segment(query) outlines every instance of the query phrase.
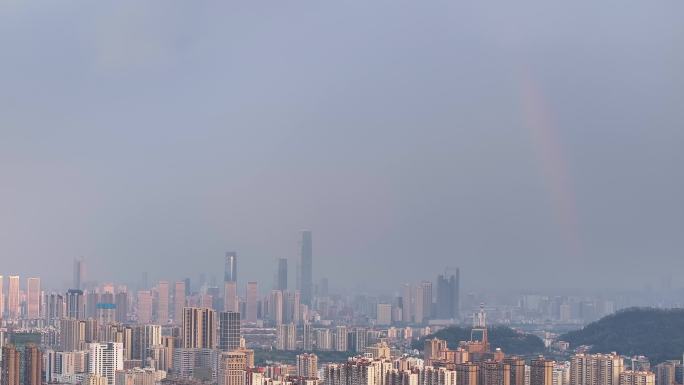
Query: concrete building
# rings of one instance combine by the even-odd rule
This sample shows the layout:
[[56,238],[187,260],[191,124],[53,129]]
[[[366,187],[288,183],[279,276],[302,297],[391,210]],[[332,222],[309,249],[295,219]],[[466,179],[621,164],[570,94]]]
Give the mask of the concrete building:
[[240,347],[241,330],[240,327],[240,313],[232,311],[219,312],[219,349],[225,352],[237,349]]
[[546,359],[542,356],[539,357],[531,361],[530,370],[530,385],[553,385],[553,371],[555,363],[553,360]]
[[161,325],[167,324],[169,320],[169,285],[168,281],[159,281],[157,288],[157,309],[155,318],[157,323]]
[[123,370],[123,344],[112,342],[106,343],[93,343],[89,344],[88,367],[88,373],[100,376],[107,378],[107,385],[114,385],[115,381],[115,373],[119,370]]
[[257,282],[247,282],[246,293],[245,316],[245,321],[248,323],[257,323],[258,307],[258,286]]
[[246,385],[246,375],[247,365],[246,354],[241,351],[222,352],[219,357],[217,381],[218,379],[218,385]]
[[628,370],[620,373],[619,385],[656,385],[656,377],[654,373],[646,371],[634,371]]
[[301,377],[310,378],[318,378],[318,358],[315,354],[307,353],[304,354],[300,354],[296,356],[297,376]]
[[32,277],[27,279],[27,295],[26,297],[27,311],[26,315],[28,319],[40,319],[41,303],[41,289],[40,278]]
[[186,305],[186,283],[183,281],[177,281],[174,286],[174,323],[182,325],[184,314],[184,309]]
[[183,318],[183,348],[194,348],[198,349],[207,348],[212,349],[216,347],[216,339],[215,335],[216,327],[216,317],[214,309],[206,308],[189,307],[184,309]]

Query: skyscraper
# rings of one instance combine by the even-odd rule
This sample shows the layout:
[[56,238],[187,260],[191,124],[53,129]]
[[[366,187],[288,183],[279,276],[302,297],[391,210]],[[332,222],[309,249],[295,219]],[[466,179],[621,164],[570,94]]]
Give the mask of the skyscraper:
[[20,287],[19,276],[9,276],[8,294],[8,298],[7,302],[9,318],[14,319],[19,318],[20,312]]
[[219,312],[219,349],[223,351],[229,351],[237,349],[240,347],[240,313],[232,311]]
[[73,274],[73,288],[81,290],[83,289],[83,282],[85,278],[85,261],[83,257],[79,257],[74,259]]
[[279,290],[283,290],[283,291],[288,289],[288,262],[286,258],[279,258],[278,261],[277,280],[275,289]]
[[2,319],[4,315],[4,282],[3,277],[4,276],[0,275],[0,319]]
[[162,325],[167,324],[169,317],[169,283],[166,281],[161,281],[158,283],[157,294],[158,299],[157,302],[156,322]]
[[151,322],[152,318],[153,303],[152,302],[152,295],[150,291],[146,290],[142,290],[137,292],[137,311],[136,311],[138,323],[143,324],[147,324]]
[[225,257],[225,265],[224,282],[237,282],[237,256],[236,252],[232,251],[233,252],[226,252]]
[[31,343],[25,346],[23,354],[24,356],[23,363],[24,361],[24,375],[23,377],[25,385],[42,385],[42,377],[43,355],[39,347]]
[[238,308],[237,281],[224,281],[224,304],[223,309],[226,311],[231,311],[235,312],[239,310]]
[[539,358],[531,360],[530,373],[530,385],[553,385],[553,371],[555,362],[552,360],[546,359],[542,356],[537,357]]
[[318,357],[314,354],[304,353],[296,356],[297,364],[297,376],[301,377],[310,378],[317,378],[318,374]]
[[460,270],[456,267],[455,274],[449,275],[446,273],[437,277],[437,318],[442,319],[455,319],[459,317],[460,302],[459,295]]
[[433,286],[432,282],[428,281],[421,282],[423,298],[422,302],[423,308],[423,318],[428,319],[432,318],[433,296]]
[[179,281],[175,283],[174,296],[174,322],[177,324],[182,324],[183,319],[184,315],[184,310],[186,303],[186,283],[183,281]]
[[67,317],[75,319],[81,319],[85,318],[85,308],[83,294],[82,290],[76,289],[69,289],[67,292]]
[[20,355],[17,349],[12,345],[7,345],[2,347],[2,366],[1,385],[20,385]]
[[206,348],[213,349],[216,345],[215,333],[216,327],[216,323],[215,310],[208,308],[204,308],[186,307],[183,312],[183,348]]
[[116,371],[123,370],[123,347],[122,343],[107,342],[109,343],[90,343],[89,348],[88,363],[89,373],[104,377],[106,377],[108,385],[114,385]]
[[313,289],[312,244],[312,233],[308,230],[301,231],[301,247],[300,260],[301,272],[300,276],[301,282],[301,303],[311,306],[313,297]]
[[40,278],[33,277],[27,279],[27,296],[26,300],[27,304],[27,319],[38,319],[40,316],[41,288],[40,287]]
[[246,289],[246,307],[245,321],[249,323],[257,323],[257,311],[258,291],[258,287],[257,282],[248,282]]

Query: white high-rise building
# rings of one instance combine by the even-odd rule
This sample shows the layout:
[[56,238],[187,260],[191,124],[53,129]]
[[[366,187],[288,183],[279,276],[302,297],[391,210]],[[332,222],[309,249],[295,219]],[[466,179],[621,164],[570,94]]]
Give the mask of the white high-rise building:
[[117,370],[123,370],[123,343],[109,342],[107,343],[93,343],[89,344],[89,356],[88,373],[100,376],[107,378],[108,385],[114,385],[115,381],[115,374]]

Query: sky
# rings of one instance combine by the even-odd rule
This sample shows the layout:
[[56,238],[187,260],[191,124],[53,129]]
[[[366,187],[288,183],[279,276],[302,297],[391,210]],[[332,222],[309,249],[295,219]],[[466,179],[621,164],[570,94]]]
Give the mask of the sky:
[[460,267],[465,288],[641,288],[672,276],[674,286],[684,286],[684,31],[682,1],[463,2],[457,1],[201,1],[34,2],[0,1],[0,275],[41,276],[45,286],[68,287],[74,257],[85,256],[90,280],[136,283],[144,270],[152,280],[197,277],[202,271],[221,279],[225,251],[238,251],[239,281],[257,280],[268,290],[280,257],[289,258],[293,281],[301,229],[313,231],[314,279],[329,277],[331,287],[353,287],[359,290],[397,290],[402,283],[434,278],[447,267]]

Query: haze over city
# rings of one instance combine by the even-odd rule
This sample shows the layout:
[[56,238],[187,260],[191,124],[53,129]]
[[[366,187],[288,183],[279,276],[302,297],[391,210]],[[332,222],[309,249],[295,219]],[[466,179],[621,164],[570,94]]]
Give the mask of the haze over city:
[[303,228],[313,232],[314,279],[328,277],[332,288],[396,292],[402,282],[433,279],[447,267],[461,267],[462,287],[482,289],[642,289],[670,279],[673,286],[682,287],[684,263],[684,128],[684,31],[682,2],[513,2],[494,5],[439,1],[232,3],[164,2],[5,2],[0,5],[0,256],[3,275],[40,276],[45,287],[70,288],[73,258],[86,257],[89,278],[102,282],[137,283],[145,270],[151,281],[213,275],[221,282],[225,251],[238,252],[241,281],[256,280],[270,286],[277,258],[289,258],[292,281]]

